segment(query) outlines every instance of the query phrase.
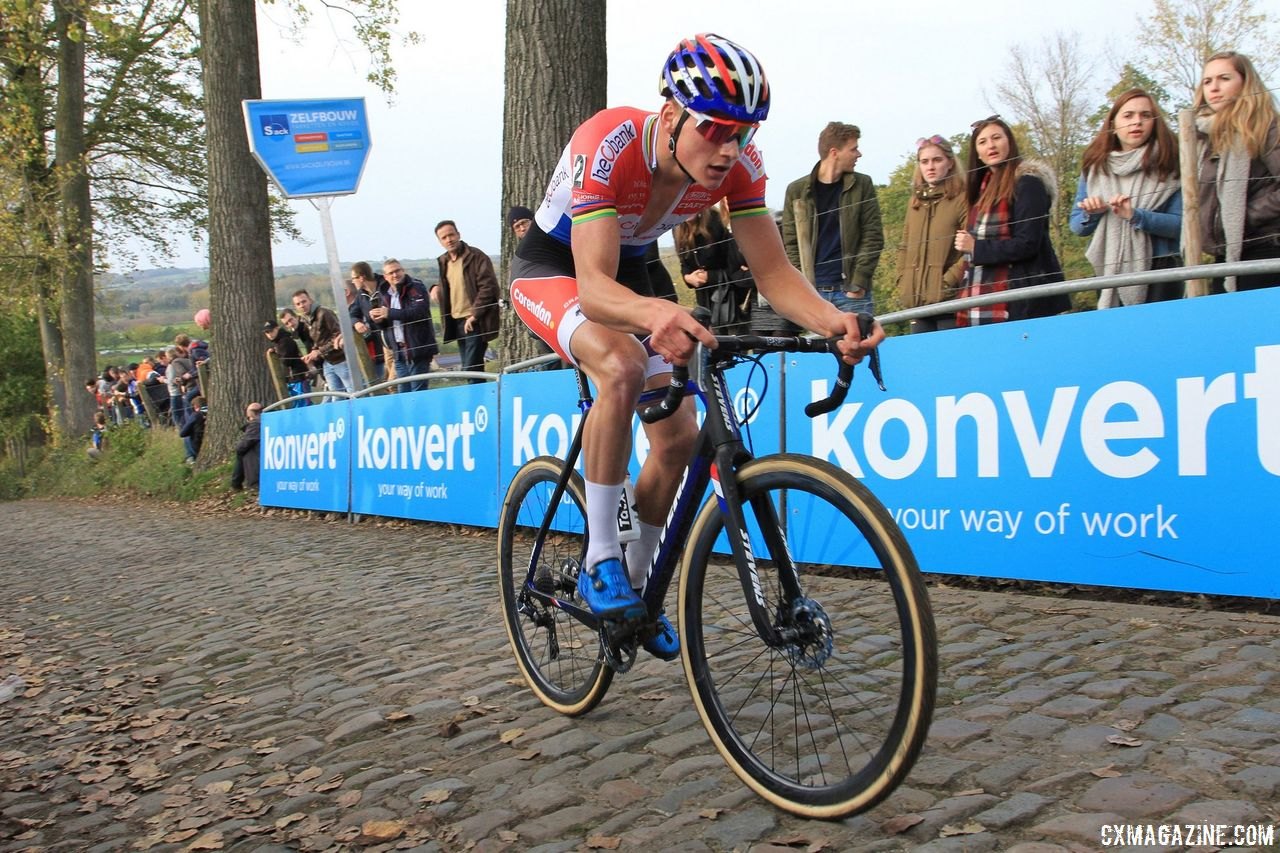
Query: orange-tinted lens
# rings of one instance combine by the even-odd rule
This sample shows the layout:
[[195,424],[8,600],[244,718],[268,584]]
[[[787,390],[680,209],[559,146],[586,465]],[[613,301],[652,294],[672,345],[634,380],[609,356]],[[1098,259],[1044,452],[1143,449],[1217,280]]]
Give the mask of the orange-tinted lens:
[[723,123],[708,120],[697,122],[696,128],[700,135],[709,142],[718,146],[736,139],[740,148],[745,147],[753,136],[759,125],[753,124]]

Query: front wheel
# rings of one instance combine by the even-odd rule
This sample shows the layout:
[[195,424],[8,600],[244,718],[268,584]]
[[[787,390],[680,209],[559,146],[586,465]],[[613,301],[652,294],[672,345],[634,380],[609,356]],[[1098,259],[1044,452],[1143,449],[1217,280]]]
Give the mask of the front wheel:
[[499,580],[504,621],[518,667],[532,690],[544,704],[563,714],[575,716],[587,713],[601,701],[612,681],[613,671],[603,661],[597,633],[567,611],[531,594],[531,586],[544,595],[583,607],[577,596],[577,577],[586,548],[587,536],[584,489],[581,477],[573,471],[543,539],[537,535],[549,511],[556,486],[563,473],[564,462],[553,457],[537,457],[520,468],[511,482],[499,516]]
[[[758,794],[784,810],[810,818],[838,819],[869,809],[888,796],[906,776],[923,745],[931,719],[936,687],[936,636],[930,607],[913,555],[892,518],[868,490],[844,471],[812,457],[784,454],[753,460],[736,473],[757,579],[746,587],[761,595],[771,618],[772,637],[762,638],[747,609],[746,593],[724,535],[724,525],[716,500],[706,502],[695,521],[685,555],[679,593],[683,663],[697,710],[715,745],[735,773]],[[780,580],[791,565],[799,578],[799,595],[787,594]]]

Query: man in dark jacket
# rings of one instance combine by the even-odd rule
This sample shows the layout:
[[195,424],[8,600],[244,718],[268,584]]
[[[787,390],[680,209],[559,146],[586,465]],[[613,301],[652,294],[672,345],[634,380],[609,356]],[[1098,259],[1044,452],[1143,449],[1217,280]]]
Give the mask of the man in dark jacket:
[[[381,305],[369,309],[369,317],[375,327],[381,331],[385,347],[395,353],[395,370],[398,378],[420,375],[424,376],[430,372],[432,359],[438,352],[434,326],[430,311],[430,297],[423,282],[408,275],[398,260],[389,258],[383,265],[384,282],[379,289]],[[424,378],[404,383],[399,387],[407,391],[426,390],[428,381]]]
[[491,260],[487,254],[464,243],[453,221],[445,220],[436,225],[436,236],[446,252],[438,257],[440,283],[431,289],[440,307],[445,342],[457,340],[461,359],[461,369],[469,371],[483,371],[487,344],[497,336],[500,322],[497,279]]
[[873,312],[872,281],[884,243],[884,235],[875,187],[870,177],[853,169],[861,155],[859,147],[860,129],[855,125],[831,121],[819,135],[818,148],[821,158],[810,174],[789,184],[785,193],[782,222],[783,241],[789,260],[799,268],[824,298],[844,312]]
[[[287,330],[283,329],[274,321],[265,321],[263,331],[270,344],[268,352],[274,353],[284,368],[287,391],[291,397],[309,392],[307,368],[301,357],[301,353],[296,340]],[[306,405],[309,401],[300,401],[300,405]]]
[[316,304],[305,289],[299,289],[292,295],[292,302],[301,324],[307,330],[305,339],[311,347],[302,360],[309,365],[321,367],[328,390],[348,391],[353,389],[351,372],[343,349],[340,323],[334,311]]
[[230,486],[238,491],[246,487],[256,489],[259,483],[259,470],[262,404],[255,402],[248,405],[246,412],[247,421],[242,428],[242,435],[235,447],[235,456]]
[[375,374],[374,381],[381,382],[386,379],[385,348],[382,342],[382,338],[369,316],[369,311],[381,302],[380,290],[385,282],[383,276],[374,272],[368,262],[360,261],[350,267],[350,281],[356,288],[355,297],[349,304],[348,309],[354,331],[361,336],[373,362]]

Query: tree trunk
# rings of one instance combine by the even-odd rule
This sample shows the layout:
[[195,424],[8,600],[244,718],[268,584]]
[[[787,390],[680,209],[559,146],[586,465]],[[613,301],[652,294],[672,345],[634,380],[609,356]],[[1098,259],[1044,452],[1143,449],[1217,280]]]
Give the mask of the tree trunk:
[[58,96],[55,120],[56,132],[55,154],[62,207],[62,237],[67,259],[62,275],[61,314],[66,396],[61,426],[64,437],[70,439],[89,432],[92,427],[95,402],[84,390],[85,380],[97,373],[95,348],[91,198],[85,159],[85,90],[84,5],[81,0],[56,0],[55,21],[58,38]]
[[256,31],[255,0],[202,0],[199,13],[202,42],[202,71],[206,106],[209,195],[209,277],[210,309],[213,320],[210,387],[203,389],[210,408],[200,462],[202,467],[228,458],[237,440],[247,404],[272,400],[271,382],[263,354],[265,347],[261,324],[274,316],[273,272],[266,177],[251,155],[245,132],[241,100],[260,98],[259,58]]
[[86,396],[82,384],[87,376],[78,380],[79,384],[67,381],[64,359],[64,343],[55,303],[57,295],[51,279],[53,273],[44,262],[38,262],[35,278],[38,292],[36,307],[46,379],[49,395],[50,424],[61,424],[66,407],[68,391]]
[[[507,0],[502,203],[501,217],[514,204],[536,209],[540,205],[555,164],[577,125],[606,106],[606,4],[593,0]],[[501,362],[508,364],[538,355],[533,339],[511,309],[504,312],[499,344]],[[502,229],[502,290],[505,294],[511,254],[516,244],[509,228]],[[655,76],[661,57],[655,58]]]

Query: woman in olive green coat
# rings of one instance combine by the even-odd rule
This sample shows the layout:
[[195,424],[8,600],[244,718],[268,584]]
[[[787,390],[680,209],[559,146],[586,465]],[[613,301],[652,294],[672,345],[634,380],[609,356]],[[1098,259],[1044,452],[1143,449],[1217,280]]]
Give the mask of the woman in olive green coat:
[[[908,207],[898,253],[896,288],[901,308],[912,308],[935,304],[954,297],[962,282],[964,267],[964,256],[954,248],[954,232],[964,229],[968,210],[966,197],[964,172],[958,168],[951,144],[940,136],[917,140],[916,168],[912,184],[912,197]],[[954,311],[913,320],[910,324],[911,334],[955,327]]]

